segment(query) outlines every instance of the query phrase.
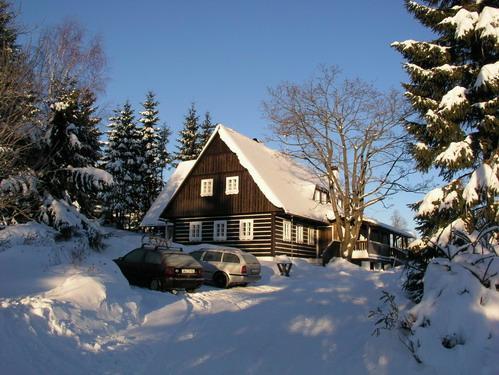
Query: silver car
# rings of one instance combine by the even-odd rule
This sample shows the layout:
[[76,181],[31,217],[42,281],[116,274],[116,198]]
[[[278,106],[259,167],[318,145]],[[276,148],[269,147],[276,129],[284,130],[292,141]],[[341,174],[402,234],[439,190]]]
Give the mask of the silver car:
[[250,282],[254,282],[260,280],[261,266],[257,259],[254,255],[244,252],[238,249],[218,248],[207,248],[192,252],[191,255],[202,264],[204,277],[207,283],[211,283],[219,287],[224,288],[234,285],[246,285]]

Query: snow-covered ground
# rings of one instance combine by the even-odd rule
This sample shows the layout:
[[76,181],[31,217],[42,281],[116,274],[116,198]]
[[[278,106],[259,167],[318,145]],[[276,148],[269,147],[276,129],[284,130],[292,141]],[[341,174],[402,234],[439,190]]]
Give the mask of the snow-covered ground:
[[[382,289],[396,294],[396,302],[407,309],[412,306],[400,293],[400,271],[369,272],[340,260],[325,268],[295,259],[290,278],[280,276],[272,259],[261,259],[263,276],[261,281],[255,285],[224,290],[203,286],[197,293],[176,295],[130,287],[112,260],[139,245],[141,236],[121,231],[111,231],[107,248],[100,253],[88,252],[78,240],[55,242],[49,230],[37,223],[23,226],[10,227],[0,232],[0,373],[5,374],[306,374],[499,374],[499,362],[497,354],[499,330],[499,313],[479,317],[496,326],[487,351],[466,351],[469,347],[458,345],[452,349],[436,348],[434,356],[424,352],[426,363],[418,364],[400,341],[395,331],[384,332],[378,337],[372,336],[373,320],[368,318],[368,312],[378,306]],[[489,306],[499,306],[492,295]],[[443,350],[448,352],[444,357],[439,353]]]

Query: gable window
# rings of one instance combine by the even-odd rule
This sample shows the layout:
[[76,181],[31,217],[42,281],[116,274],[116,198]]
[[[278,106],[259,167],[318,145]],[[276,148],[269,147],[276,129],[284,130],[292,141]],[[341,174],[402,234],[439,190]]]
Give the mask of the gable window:
[[297,225],[296,228],[296,243],[303,243],[303,226],[299,225]]
[[312,228],[308,228],[308,237],[307,241],[308,245],[314,245],[315,243],[315,230]]
[[237,194],[239,193],[239,176],[232,176],[226,178],[226,186],[225,193],[226,195]]
[[220,221],[214,221],[214,224],[213,239],[217,241],[225,241],[227,237],[227,221],[223,220],[218,220]]
[[239,231],[239,239],[242,240],[253,240],[253,219],[242,219],[244,220],[240,220]]
[[329,192],[324,189],[319,187],[317,185],[314,193],[314,200],[319,203],[323,204],[330,203]]
[[283,241],[286,241],[290,242],[291,240],[291,223],[290,221],[284,220],[283,223]]
[[199,222],[190,222],[189,225],[189,241],[192,242],[197,241],[201,241],[202,239],[202,222],[197,221]]
[[209,196],[213,196],[213,179],[202,179],[201,182],[201,191],[200,193],[201,197]]

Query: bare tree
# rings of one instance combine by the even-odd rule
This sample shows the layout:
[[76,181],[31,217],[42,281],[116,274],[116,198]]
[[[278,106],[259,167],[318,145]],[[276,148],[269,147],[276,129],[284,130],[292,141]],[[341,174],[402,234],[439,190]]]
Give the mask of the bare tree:
[[263,104],[266,117],[270,120],[272,132],[277,140],[282,144],[285,152],[307,163],[323,182],[330,193],[332,210],[335,216],[334,225],[340,241],[343,254],[350,259],[360,232],[364,212],[366,208],[382,201],[402,188],[402,183],[412,170],[405,165],[410,159],[404,148],[405,141],[401,127],[402,120],[406,114],[406,106],[403,97],[396,91],[380,92],[371,85],[358,79],[339,81],[340,70],[336,67],[322,67],[316,76],[300,85],[286,82],[268,90],[269,98]]
[[[26,217],[26,207],[19,204],[15,196],[5,192],[11,188],[6,185],[5,178],[17,174],[26,169],[26,158],[34,144],[37,137],[38,124],[37,117],[38,90],[33,75],[33,63],[29,55],[25,51],[14,50],[4,45],[0,50],[0,222],[6,224],[11,217]],[[28,178],[18,179],[15,183],[19,184],[19,190],[26,195],[30,194],[31,187]],[[6,216],[7,211],[11,214]]]
[[391,220],[391,225],[396,228],[399,229],[403,229],[401,230],[407,229],[407,222],[398,210],[394,210],[390,218]]
[[60,94],[60,90],[65,88],[69,83],[77,84],[78,88],[90,90],[92,92],[100,92],[104,87],[104,72],[106,61],[102,44],[99,37],[88,38],[84,29],[77,21],[67,20],[59,25],[45,30],[41,35],[35,53],[37,60],[37,72],[45,96],[50,99]]

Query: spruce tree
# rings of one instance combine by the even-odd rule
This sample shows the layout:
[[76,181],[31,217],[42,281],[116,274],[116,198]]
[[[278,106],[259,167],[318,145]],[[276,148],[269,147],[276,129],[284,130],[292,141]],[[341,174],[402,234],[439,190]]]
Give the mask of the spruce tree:
[[105,212],[108,220],[115,222],[119,228],[135,229],[142,215],[141,202],[144,192],[142,184],[141,167],[144,160],[142,150],[141,134],[136,125],[131,105],[127,101],[123,107],[115,110],[108,126],[108,141],[104,157],[104,167],[113,176],[114,184],[103,196]]
[[170,127],[165,124],[159,129],[159,149],[161,164],[161,181],[163,181],[163,172],[165,168],[172,164],[172,156],[168,150],[168,146],[171,134],[172,133]]
[[441,188],[434,190],[417,206],[420,228],[425,235],[431,235],[460,218],[467,224],[469,231],[473,231],[482,219],[488,222],[497,221],[499,204],[495,199],[499,190],[498,180],[499,166],[499,122],[498,118],[499,70],[499,51],[498,28],[499,10],[495,1],[446,1],[426,0],[424,6],[412,1],[407,2],[407,8],[424,25],[438,33],[438,39],[428,42],[410,40],[393,44],[408,61],[405,67],[412,81],[404,85],[407,97],[418,114],[418,118],[408,123],[407,129],[414,141],[411,145],[411,151],[421,172],[436,168],[447,184]]
[[184,128],[179,132],[180,138],[177,139],[178,144],[179,142],[178,151],[176,155],[176,159],[180,161],[184,161],[196,159],[199,153],[199,145],[198,141],[199,137],[199,126],[198,124],[199,118],[197,115],[194,102],[190,107],[184,121]]
[[206,111],[204,119],[202,125],[201,123],[200,140],[198,148],[198,153],[200,153],[210,137],[215,128],[215,126],[212,122],[210,112]]
[[[393,46],[408,60],[405,66],[411,82],[404,84],[406,95],[417,115],[407,123],[407,130],[412,138],[410,149],[419,170],[425,172],[436,168],[446,185],[429,192],[423,200],[414,205],[419,228],[425,237],[423,246],[428,251],[422,255],[425,263],[443,248],[455,245],[456,231],[471,239],[485,227],[499,222],[499,204],[497,197],[499,190],[499,122],[498,118],[499,70],[499,11],[496,0],[473,1],[422,0],[423,5],[413,1],[406,1],[406,6],[419,22],[433,30],[437,35],[436,40],[395,42]],[[497,243],[497,230],[487,241]]]
[[163,158],[162,141],[160,131],[157,125],[159,120],[157,107],[158,103],[155,99],[154,93],[150,91],[147,95],[145,101],[142,105],[144,110],[140,114],[142,117],[138,120],[144,125],[141,129],[142,139],[142,146],[144,157],[142,168],[144,193],[142,207],[143,212],[147,211],[152,203],[159,193],[162,187],[162,171],[164,163]]

